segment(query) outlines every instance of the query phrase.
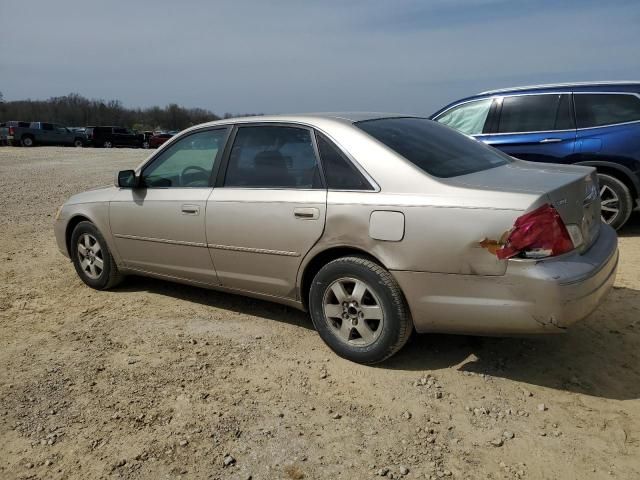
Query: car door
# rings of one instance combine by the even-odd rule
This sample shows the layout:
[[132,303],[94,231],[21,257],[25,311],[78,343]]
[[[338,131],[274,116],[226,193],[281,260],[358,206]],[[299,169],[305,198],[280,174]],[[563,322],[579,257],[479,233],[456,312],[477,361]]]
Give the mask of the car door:
[[127,268],[173,277],[186,279],[205,284],[217,284],[218,280],[207,246],[205,231],[205,223],[207,200],[212,190],[211,183],[212,171],[219,160],[229,128],[199,130],[185,135],[168,148],[162,151],[141,169],[139,176],[139,187],[131,189],[120,188],[110,204],[109,218],[116,248]]
[[39,123],[40,133],[41,134],[37,135],[36,142],[42,144],[47,145],[51,145],[55,143],[57,136],[55,129],[53,124],[41,122]]
[[528,94],[507,96],[496,99],[496,107],[489,121],[489,127],[481,134],[475,135],[476,138],[514,157],[529,161],[559,163],[571,163],[570,157],[575,151],[576,133],[571,93],[546,93],[544,94]]
[[55,124],[53,134],[55,137],[54,143],[57,145],[68,145],[73,143],[73,135],[70,130],[68,130],[65,126]]
[[325,220],[327,193],[320,171],[315,140],[311,129],[287,124],[252,124],[235,127],[216,186],[207,202],[206,223],[207,241],[221,284],[226,287],[280,297],[296,298],[296,277],[301,260],[322,235]]

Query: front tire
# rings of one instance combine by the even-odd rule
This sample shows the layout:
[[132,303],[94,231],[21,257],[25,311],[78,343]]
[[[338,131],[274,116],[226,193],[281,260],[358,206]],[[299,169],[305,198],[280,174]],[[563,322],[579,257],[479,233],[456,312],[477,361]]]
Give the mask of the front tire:
[[318,272],[313,280],[309,296],[309,310],[315,327],[321,337],[336,354],[351,361],[366,364],[379,363],[392,356],[406,344],[413,330],[413,324],[402,291],[392,275],[377,263],[365,257],[354,256],[339,258],[327,264]]
[[78,275],[85,284],[95,289],[102,290],[108,289],[116,285],[121,281],[122,277],[101,233],[91,222],[83,221],[78,224],[73,231],[71,238],[71,257]]
[[80,148],[84,147],[84,141],[81,139],[75,139],[73,144],[75,148]]
[[620,180],[612,176],[601,173],[598,174],[600,189],[601,211],[602,221],[608,224],[616,230],[620,228],[626,223],[630,216],[633,209],[633,200],[629,188]]

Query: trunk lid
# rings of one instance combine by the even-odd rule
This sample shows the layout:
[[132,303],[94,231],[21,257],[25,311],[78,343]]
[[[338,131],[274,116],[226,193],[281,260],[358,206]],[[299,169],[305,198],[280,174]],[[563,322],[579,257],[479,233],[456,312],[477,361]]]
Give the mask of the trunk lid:
[[516,160],[506,165],[475,173],[447,179],[448,183],[463,187],[485,190],[495,190],[503,192],[537,194],[539,198],[530,205],[529,211],[546,203],[553,205],[566,225],[576,225],[582,233],[583,243],[578,248],[582,251],[589,247],[596,238],[600,227],[600,204],[596,170],[591,167],[538,163]]

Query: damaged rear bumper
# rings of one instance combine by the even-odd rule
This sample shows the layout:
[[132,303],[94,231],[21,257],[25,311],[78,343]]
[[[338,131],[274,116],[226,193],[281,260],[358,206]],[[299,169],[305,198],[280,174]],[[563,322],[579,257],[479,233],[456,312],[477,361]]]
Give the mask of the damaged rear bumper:
[[411,311],[417,332],[434,332],[491,335],[510,335],[559,332],[593,312],[602,301],[614,283],[618,261],[617,237],[615,231],[603,224],[598,238],[588,250],[582,253],[574,252],[558,257],[539,261],[525,260],[510,260],[505,275],[497,276],[462,275],[399,271],[392,272],[403,290]]

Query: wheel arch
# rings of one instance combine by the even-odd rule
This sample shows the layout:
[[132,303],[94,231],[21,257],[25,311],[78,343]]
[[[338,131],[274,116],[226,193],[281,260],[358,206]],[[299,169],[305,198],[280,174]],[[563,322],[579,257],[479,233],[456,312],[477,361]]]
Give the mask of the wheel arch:
[[312,280],[321,268],[328,263],[338,258],[355,255],[365,257],[377,263],[384,268],[387,268],[380,259],[368,252],[360,248],[347,245],[342,245],[338,246],[332,246],[322,250],[310,254],[304,261],[300,269],[298,285],[299,297],[304,309],[308,311],[308,298]]
[[71,237],[76,226],[83,221],[87,221],[95,225],[95,224],[91,219],[86,216],[81,214],[77,214],[69,219],[65,229],[65,243],[67,252],[71,257]]
[[591,166],[596,168],[597,172],[615,177],[622,182],[629,188],[631,195],[634,200],[639,198],[640,194],[640,180],[636,179],[634,174],[631,170],[624,166],[613,162],[601,161],[585,161],[576,163],[578,165]]

